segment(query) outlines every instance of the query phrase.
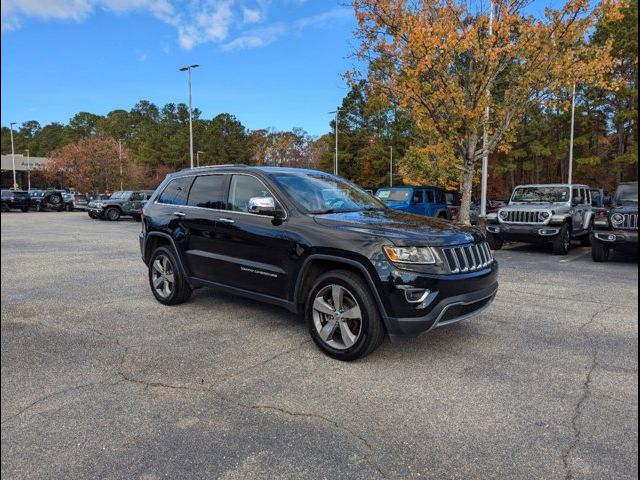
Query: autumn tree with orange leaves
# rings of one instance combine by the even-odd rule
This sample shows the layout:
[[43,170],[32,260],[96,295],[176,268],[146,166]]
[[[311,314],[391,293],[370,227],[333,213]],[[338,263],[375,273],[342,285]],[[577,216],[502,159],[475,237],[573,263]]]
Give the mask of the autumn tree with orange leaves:
[[[474,174],[485,150],[482,139],[484,128],[488,129],[487,153],[496,152],[528,106],[536,102],[551,102],[558,93],[570,89],[573,82],[598,84],[612,66],[609,43],[594,45],[588,42],[588,36],[600,18],[619,15],[620,1],[605,1],[593,9],[587,0],[570,0],[560,9],[546,9],[541,19],[523,12],[528,3],[523,0],[495,0],[491,36],[489,30],[489,2],[470,2],[462,0],[354,0],[354,8],[358,23],[357,34],[361,43],[356,55],[367,64],[366,76],[373,93],[391,99],[411,112],[416,125],[433,152],[454,159],[456,168],[460,171],[463,197],[460,220],[468,224]],[[491,112],[489,123],[484,119],[487,105]],[[355,71],[353,77],[363,76]]]
[[51,160],[39,173],[45,177],[49,185],[63,187],[73,187],[84,193],[100,193],[119,189],[121,177],[125,189],[139,188],[148,185],[148,176],[143,168],[129,160],[130,156],[127,147],[122,148],[122,178],[120,174],[120,153],[118,141],[114,138],[103,135],[95,135],[81,138],[74,143],[69,144],[52,153]]

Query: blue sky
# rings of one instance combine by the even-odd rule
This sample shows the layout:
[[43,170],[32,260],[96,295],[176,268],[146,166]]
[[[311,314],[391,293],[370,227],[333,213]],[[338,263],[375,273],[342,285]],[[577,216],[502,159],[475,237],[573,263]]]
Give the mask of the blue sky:
[[129,109],[142,98],[160,105],[187,101],[187,78],[177,67],[192,63],[202,64],[193,74],[194,106],[202,110],[205,119],[224,111],[233,114],[250,129],[265,128],[288,129],[298,126],[315,135],[329,131],[330,111],[340,103],[347,90],[341,75],[352,66],[354,16],[352,10],[333,0],[2,0],[1,125],[34,119],[44,124],[54,121],[66,123],[73,114],[82,111],[104,114],[116,108]]

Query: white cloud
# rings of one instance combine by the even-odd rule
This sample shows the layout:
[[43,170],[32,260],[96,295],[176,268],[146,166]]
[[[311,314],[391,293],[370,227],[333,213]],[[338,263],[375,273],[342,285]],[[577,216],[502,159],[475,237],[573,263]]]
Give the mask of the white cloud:
[[[282,36],[311,27],[324,27],[336,20],[351,15],[351,10],[344,8],[338,8],[313,16],[301,18],[286,25],[280,22],[267,24],[262,27],[242,30],[234,36],[231,29],[264,22],[267,17],[268,8],[276,0],[65,0],[1,0],[2,8],[2,31],[6,32],[20,28],[22,19],[28,17],[43,20],[51,19],[60,20],[83,21],[96,10],[103,10],[119,14],[135,11],[146,12],[162,22],[172,26],[176,29],[179,46],[188,51],[200,44],[211,43],[221,44],[221,48],[226,51],[262,47],[272,43]],[[301,4],[305,0],[277,0],[284,4]]]
[[261,10],[257,8],[252,8],[244,7],[242,8],[243,18],[243,23],[248,24],[259,23],[263,18],[263,14]]
[[226,51],[229,51],[239,49],[247,49],[261,47],[265,46],[273,42],[286,33],[286,29],[284,25],[280,23],[278,23],[262,28],[256,28],[248,30],[238,37],[231,41],[224,44],[221,48]]

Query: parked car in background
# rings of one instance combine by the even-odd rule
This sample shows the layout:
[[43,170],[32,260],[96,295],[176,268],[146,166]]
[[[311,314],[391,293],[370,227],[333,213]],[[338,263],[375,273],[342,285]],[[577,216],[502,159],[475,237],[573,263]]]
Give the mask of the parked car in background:
[[612,200],[610,208],[597,212],[595,219],[591,242],[592,246],[592,259],[597,262],[605,262],[609,259],[610,251],[614,250],[637,254],[638,250],[638,182],[620,183]]
[[387,333],[394,339],[408,338],[438,327],[451,324],[477,314],[489,306],[496,294],[498,268],[482,234],[476,229],[394,210],[345,180],[323,172],[294,168],[222,166],[187,170],[167,176],[145,207],[140,239],[141,255],[148,269],[150,291],[161,304],[168,305],[183,303],[190,297],[194,288],[211,287],[280,306],[304,314],[311,338],[324,353],[341,360],[354,360],[374,351]]
[[125,216],[133,217],[135,221],[140,221],[141,217],[140,213],[144,205],[154,191],[148,190],[138,190],[136,191],[119,191],[112,193],[110,197],[106,200],[98,200],[91,203],[87,211],[90,217],[95,218],[106,219],[112,221],[116,221]]
[[446,190],[445,193],[445,199],[447,207],[447,218],[451,220],[457,220],[459,214],[461,203],[461,195],[459,192],[452,190]]
[[67,207],[65,197],[68,193],[65,190],[51,189],[45,190],[31,190],[30,195],[30,202],[31,208],[37,211],[63,211]]
[[30,196],[28,191],[3,189],[1,192],[1,209],[3,213],[15,209],[20,210],[23,212],[28,212],[30,207]]
[[447,209],[446,192],[443,188],[430,186],[422,187],[411,187],[405,186],[401,187],[390,187],[380,188],[374,196],[390,208],[401,211],[420,215],[440,218],[449,219],[449,214]]
[[63,195],[66,211],[82,210],[84,211],[88,209],[89,202],[87,196],[79,193],[75,193],[66,192]]
[[571,239],[579,239],[584,246],[589,246],[594,214],[589,187],[585,185],[549,184],[523,185],[515,187],[508,205],[497,212],[488,215],[487,238],[493,249],[501,249],[505,240],[519,241],[530,243],[551,243],[554,254],[565,255],[569,252]]

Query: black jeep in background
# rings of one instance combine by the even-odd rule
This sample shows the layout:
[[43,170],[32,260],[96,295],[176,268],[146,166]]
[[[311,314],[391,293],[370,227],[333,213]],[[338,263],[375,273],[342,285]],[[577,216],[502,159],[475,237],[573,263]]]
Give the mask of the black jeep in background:
[[140,222],[142,209],[153,192],[150,190],[140,190],[136,191],[119,191],[112,193],[108,199],[104,200],[91,201],[86,209],[91,218],[95,218],[106,219],[112,221],[117,221],[123,216],[129,216]]
[[221,166],[188,170],[169,175],[145,206],[140,241],[142,257],[147,266],[150,289],[160,304],[171,305],[186,302],[194,288],[211,287],[284,307],[305,316],[312,340],[328,355],[341,360],[353,360],[375,350],[386,332],[393,339],[408,338],[435,328],[451,324],[478,313],[489,306],[497,291],[497,266],[483,235],[475,228],[456,225],[444,220],[395,210],[343,179],[319,171],[271,167]]
[[626,253],[637,254],[638,250],[638,182],[620,183],[617,189],[609,209],[598,212],[594,221],[594,227],[592,235],[592,259],[597,262],[604,262],[609,259],[610,249]]
[[19,190],[4,190],[4,188],[1,192],[1,208],[2,212],[6,212],[15,209],[21,210],[23,212],[28,212],[29,208],[30,201],[30,197],[28,192]]

